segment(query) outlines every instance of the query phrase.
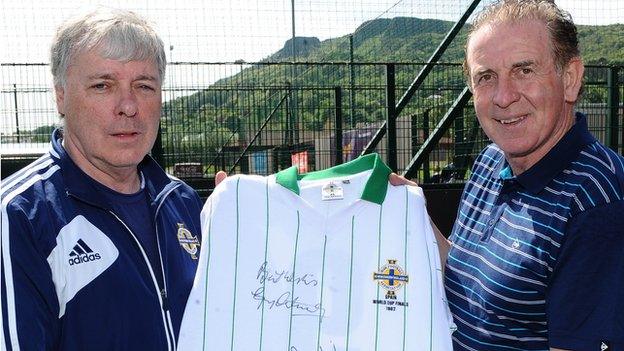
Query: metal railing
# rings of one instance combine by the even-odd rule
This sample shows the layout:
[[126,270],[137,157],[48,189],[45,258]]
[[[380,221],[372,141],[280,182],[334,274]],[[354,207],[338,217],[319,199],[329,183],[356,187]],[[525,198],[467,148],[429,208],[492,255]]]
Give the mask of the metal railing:
[[[297,163],[305,171],[323,169],[359,156],[387,118],[391,99],[405,92],[426,63],[235,63],[229,64],[175,63],[168,68],[173,72],[191,72],[186,80],[194,83],[177,85],[170,82],[165,88],[160,132],[153,154],[169,172],[176,172],[176,164],[195,164],[199,177],[209,177],[220,169],[232,172],[269,174]],[[390,154],[396,156],[396,171],[406,173],[422,183],[433,182],[463,181],[474,157],[489,142],[478,126],[471,103],[464,94],[465,86],[460,64],[437,63],[394,121],[393,133],[384,136],[374,149],[387,161]],[[25,146],[40,145],[34,153],[41,153],[48,141],[50,130],[57,121],[52,92],[46,85],[34,80],[29,86],[10,84],[1,91],[2,111],[8,118],[4,126],[1,143],[3,158],[32,153]],[[622,102],[624,94],[624,66],[588,66],[585,75],[584,94],[576,109],[588,115],[590,130],[602,142],[621,153],[624,136]],[[235,69],[239,72],[229,78],[202,84],[202,73],[218,70],[231,71]],[[37,72],[48,67],[23,65],[18,70]],[[387,73],[394,70],[394,79]],[[463,96],[461,104],[456,103]]]

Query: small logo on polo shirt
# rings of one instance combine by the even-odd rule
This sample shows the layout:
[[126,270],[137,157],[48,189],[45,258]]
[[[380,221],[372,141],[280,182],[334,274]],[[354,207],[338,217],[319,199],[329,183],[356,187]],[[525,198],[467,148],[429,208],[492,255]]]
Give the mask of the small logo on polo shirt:
[[322,186],[322,199],[323,201],[332,200],[340,200],[344,199],[344,193],[343,188],[333,181],[331,181]]
[[177,223],[178,228],[177,237],[180,245],[186,252],[190,254],[192,259],[197,260],[197,256],[196,255],[200,246],[199,240],[198,240],[197,236],[193,236],[191,232],[187,229],[183,223]]
[[77,243],[75,245],[70,253],[68,262],[70,266],[76,265],[101,259],[101,255],[98,253],[93,251],[82,239],[78,239]]
[[600,350],[602,351],[606,351],[611,349],[610,348],[609,342],[605,341],[602,341],[600,346]]

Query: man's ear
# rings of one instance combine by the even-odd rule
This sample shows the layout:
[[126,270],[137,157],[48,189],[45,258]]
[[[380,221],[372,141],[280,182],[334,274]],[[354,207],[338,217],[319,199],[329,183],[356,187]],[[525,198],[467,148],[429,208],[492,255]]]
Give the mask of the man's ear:
[[582,83],[584,72],[584,65],[580,57],[576,57],[571,59],[564,69],[563,75],[564,91],[565,102],[573,103],[577,101]]
[[55,88],[55,94],[57,109],[58,113],[62,115],[65,115],[64,102],[64,88],[60,86],[55,85],[54,90]]

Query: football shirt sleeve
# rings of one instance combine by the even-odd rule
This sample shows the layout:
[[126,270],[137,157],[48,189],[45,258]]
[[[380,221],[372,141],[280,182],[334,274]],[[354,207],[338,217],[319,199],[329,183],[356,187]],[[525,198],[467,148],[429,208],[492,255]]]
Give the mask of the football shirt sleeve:
[[[207,305],[208,277],[210,262],[212,231],[216,226],[221,230],[235,226],[235,217],[236,209],[232,207],[235,183],[238,177],[234,176],[227,178],[217,186],[204,205],[200,216],[202,232],[201,252],[197,270],[192,289],[186,304],[178,341],[178,350],[199,350],[210,349],[206,334],[209,327],[207,321]],[[215,225],[215,221],[220,222]]]

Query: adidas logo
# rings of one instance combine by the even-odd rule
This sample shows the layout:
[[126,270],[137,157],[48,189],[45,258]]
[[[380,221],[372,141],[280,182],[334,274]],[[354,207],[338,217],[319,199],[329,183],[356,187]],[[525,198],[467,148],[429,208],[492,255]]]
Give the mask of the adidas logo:
[[79,239],[73,249],[70,253],[68,262],[70,266],[101,259],[100,253],[93,253],[93,250],[81,239]]

